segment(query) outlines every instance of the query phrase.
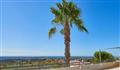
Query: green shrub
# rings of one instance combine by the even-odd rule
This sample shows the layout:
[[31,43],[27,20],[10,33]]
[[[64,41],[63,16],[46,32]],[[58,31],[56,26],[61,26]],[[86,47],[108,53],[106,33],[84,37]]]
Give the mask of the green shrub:
[[96,51],[94,54],[93,62],[99,62],[100,60],[100,54],[101,56],[101,61],[113,60],[113,55],[111,53],[104,51]]

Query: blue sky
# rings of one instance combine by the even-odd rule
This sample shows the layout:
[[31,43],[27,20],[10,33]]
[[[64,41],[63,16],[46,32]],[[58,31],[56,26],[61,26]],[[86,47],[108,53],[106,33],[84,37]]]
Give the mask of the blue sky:
[[[50,7],[55,6],[56,1],[57,2],[61,2],[61,0],[2,0],[2,26],[2,55],[5,56],[64,56],[64,38],[61,34],[57,33],[49,40],[48,35],[48,30],[52,27],[51,22],[54,16],[52,15],[50,11]],[[119,4],[118,0],[71,0],[74,1],[81,10],[81,17],[85,25],[89,32],[89,34],[79,32],[77,28],[75,27],[72,28],[71,33],[71,55],[74,56],[92,56],[95,51],[106,48],[115,47],[120,45],[119,38],[119,14]],[[120,54],[119,53],[118,50],[106,50],[116,55]]]

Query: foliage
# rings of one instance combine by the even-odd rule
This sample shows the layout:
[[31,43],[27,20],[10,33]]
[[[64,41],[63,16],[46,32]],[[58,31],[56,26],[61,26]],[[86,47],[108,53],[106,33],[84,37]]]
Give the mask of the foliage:
[[100,60],[95,57],[92,58],[92,63],[95,63],[100,62],[98,61]]
[[98,62],[100,59],[100,54],[101,56],[101,61],[104,61],[113,59],[113,55],[111,53],[104,51],[96,51],[94,54],[94,58],[92,59],[96,62]]
[[48,35],[49,33],[49,38],[51,38],[53,34],[55,34],[57,31],[57,26],[59,25],[63,27],[59,32],[64,35],[64,25],[66,20],[71,28],[72,28],[73,24],[78,28],[78,30],[82,31],[83,32],[88,32],[86,28],[84,27],[83,22],[80,17],[80,13],[81,13],[80,9],[72,2],[67,2],[66,0],[62,0],[62,3],[56,3],[57,8],[52,7],[50,8],[52,13],[54,16],[53,20],[52,21],[53,27],[49,30]]

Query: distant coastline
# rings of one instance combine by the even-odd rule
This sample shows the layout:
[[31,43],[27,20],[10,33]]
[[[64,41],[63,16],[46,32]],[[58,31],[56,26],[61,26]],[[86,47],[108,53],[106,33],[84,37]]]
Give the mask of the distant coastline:
[[[21,59],[25,60],[32,59],[64,59],[66,57],[62,56],[0,56],[0,60],[7,60],[18,59],[22,60]],[[71,59],[81,59],[88,58],[92,58],[94,56],[71,56]]]

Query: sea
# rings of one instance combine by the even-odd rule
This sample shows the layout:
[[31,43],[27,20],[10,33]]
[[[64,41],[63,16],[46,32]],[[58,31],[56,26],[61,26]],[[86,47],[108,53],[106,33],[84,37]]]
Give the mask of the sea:
[[[65,57],[63,56],[0,56],[0,61],[4,61],[13,60],[41,60],[54,59],[65,59]],[[93,57],[91,56],[71,56],[71,60],[78,59],[91,59]]]

